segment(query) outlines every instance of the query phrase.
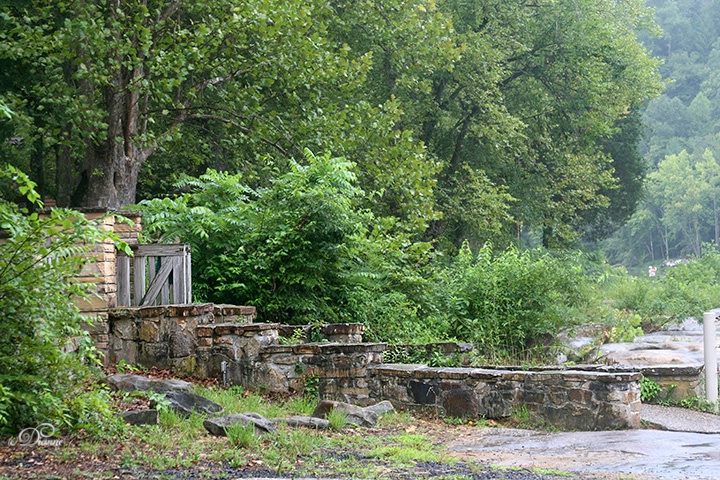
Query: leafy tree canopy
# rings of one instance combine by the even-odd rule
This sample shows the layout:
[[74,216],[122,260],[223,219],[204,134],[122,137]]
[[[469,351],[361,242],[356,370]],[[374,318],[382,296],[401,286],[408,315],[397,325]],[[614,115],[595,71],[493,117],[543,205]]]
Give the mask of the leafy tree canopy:
[[358,2],[303,0],[185,2],[166,0],[114,2],[27,0],[0,7],[0,98],[19,115],[0,126],[5,141],[0,149],[14,164],[27,166],[43,192],[57,197],[60,205],[119,207],[135,203],[138,183],[144,198],[172,193],[178,173],[202,174],[207,167],[242,174],[249,186],[262,187],[291,169],[288,158],[303,158],[302,150],[328,151],[356,162],[363,195],[360,203],[380,217],[396,219],[395,228],[457,248],[465,237],[477,246],[490,239],[504,244],[522,232],[541,231],[545,245],[567,245],[590,225],[600,225],[608,210],[631,211],[637,196],[609,193],[637,181],[637,159],[607,147],[619,135],[638,135],[623,119],[660,90],[657,64],[636,40],[636,32],[654,27],[641,0],[618,2],[602,0],[485,1],[470,3],[453,0],[391,0]]

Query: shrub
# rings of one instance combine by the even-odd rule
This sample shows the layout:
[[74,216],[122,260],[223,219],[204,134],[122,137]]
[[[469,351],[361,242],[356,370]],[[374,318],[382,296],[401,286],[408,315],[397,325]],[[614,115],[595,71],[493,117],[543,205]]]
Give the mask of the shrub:
[[241,177],[211,170],[197,179],[186,179],[177,186],[191,191],[175,199],[156,199],[144,202],[139,207],[144,213],[146,231],[162,239],[180,240],[191,244],[193,248],[194,291],[200,299],[222,303],[251,304],[257,306],[264,319],[296,324],[338,320],[342,315],[341,308],[346,304],[343,274],[352,255],[354,236],[364,228],[363,214],[356,211],[357,201],[361,191],[356,187],[352,164],[341,158],[332,158],[328,155],[317,157],[306,151],[306,166],[291,161],[291,170],[272,181],[270,187],[255,190],[241,183]]
[[662,389],[660,385],[656,382],[646,377],[642,377],[640,381],[641,401],[647,403],[653,402],[658,398],[660,393]]
[[494,352],[503,357],[536,348],[542,349],[547,343],[553,343],[556,334],[569,324],[571,318],[570,311],[586,300],[584,289],[585,278],[579,265],[573,261],[560,259],[540,251],[522,251],[512,248],[494,255],[491,245],[485,246],[474,256],[466,244],[455,260],[441,274],[444,278],[446,295],[445,302],[455,321],[451,330],[455,337],[474,342],[482,353],[490,354]]
[[688,262],[666,270],[664,276],[660,278],[662,309],[671,318],[681,320],[691,316],[700,319],[705,311],[720,307],[720,264],[720,251],[716,245],[705,245],[703,256],[699,258],[695,257]]
[[614,308],[623,311],[632,312],[640,316],[645,330],[656,330],[662,328],[667,322],[682,320],[689,317],[700,319],[705,311],[720,307],[720,253],[715,245],[706,245],[703,256],[665,270],[663,275],[651,278],[622,275],[616,276],[604,286],[601,294],[611,301]]
[[[10,202],[0,199],[0,226],[6,238],[0,240],[0,383],[0,429],[7,433],[44,422],[53,423],[56,427],[103,428],[102,421],[94,417],[95,406],[107,403],[106,395],[84,384],[92,373],[90,368],[97,359],[88,337],[81,327],[86,319],[80,316],[72,298],[86,293],[84,285],[70,281],[90,259],[86,246],[104,240],[109,234],[77,212],[64,209],[52,209],[46,219],[22,209]],[[7,178],[31,205],[42,206],[33,184],[22,172],[8,166],[0,170],[0,176]],[[68,343],[70,338],[78,339],[82,348],[72,353]]]

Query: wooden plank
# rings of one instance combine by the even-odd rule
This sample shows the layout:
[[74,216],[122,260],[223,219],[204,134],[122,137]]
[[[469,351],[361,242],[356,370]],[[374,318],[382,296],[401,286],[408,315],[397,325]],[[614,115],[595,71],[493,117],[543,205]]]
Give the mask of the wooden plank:
[[153,256],[157,257],[176,256],[184,256],[189,250],[189,246],[185,244],[144,244],[133,247],[134,256]]
[[137,306],[139,305],[146,292],[146,270],[145,270],[148,257],[140,256],[133,257],[133,292],[132,305]]
[[148,257],[147,271],[148,279],[148,285],[152,283],[156,275],[157,271],[156,257]]
[[184,262],[184,256],[172,257],[173,269],[173,304],[186,304],[184,296],[185,291],[184,286],[185,281]]
[[118,256],[117,259],[117,296],[117,306],[131,306],[130,297],[130,257],[124,256]]
[[164,262],[147,291],[140,304],[142,306],[152,305],[163,287],[167,285],[167,281],[172,269],[173,262]]
[[184,259],[186,265],[185,268],[186,279],[185,281],[186,289],[186,303],[192,303],[192,280],[191,253],[189,250]]
[[[162,288],[160,293],[159,304],[162,305],[166,305],[170,304],[169,278],[163,282]],[[166,264],[172,265],[171,259],[164,257],[159,257],[161,262],[161,268]]]

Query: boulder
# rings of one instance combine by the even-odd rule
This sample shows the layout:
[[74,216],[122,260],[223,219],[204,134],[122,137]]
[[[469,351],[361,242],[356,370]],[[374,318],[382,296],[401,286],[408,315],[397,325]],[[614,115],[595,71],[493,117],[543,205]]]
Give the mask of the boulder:
[[376,404],[365,407],[363,409],[375,412],[378,416],[390,413],[394,413],[395,411],[394,407],[390,401],[385,400]]
[[292,416],[294,417],[282,418],[275,418],[271,420],[275,423],[284,423],[290,427],[294,428],[303,427],[321,430],[329,429],[330,425],[329,421],[324,419],[305,416]]
[[169,407],[178,414],[186,418],[190,416],[193,411],[202,414],[218,414],[223,412],[224,408],[220,405],[201,396],[190,392],[173,390],[165,393],[165,400],[169,403]]
[[159,420],[158,409],[144,409],[142,410],[134,410],[121,413],[117,415],[127,424],[136,426],[139,425],[157,425]]
[[269,420],[255,413],[250,412],[243,414],[231,414],[220,417],[206,419],[202,424],[210,434],[218,436],[226,436],[226,428],[232,425],[239,424],[244,426],[249,424],[253,424],[257,433],[262,434],[276,432],[277,428],[275,424]]
[[336,410],[346,413],[347,423],[362,427],[374,427],[377,422],[378,415],[376,412],[354,405],[342,402],[326,400],[322,400],[313,412],[312,417],[319,418],[326,418],[331,411]]

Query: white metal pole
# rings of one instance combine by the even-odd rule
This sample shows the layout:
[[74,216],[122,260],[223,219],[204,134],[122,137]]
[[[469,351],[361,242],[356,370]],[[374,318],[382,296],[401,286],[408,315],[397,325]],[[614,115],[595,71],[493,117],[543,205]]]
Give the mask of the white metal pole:
[[718,313],[717,309],[709,312],[705,312],[703,316],[704,359],[705,363],[706,387],[706,399],[717,406],[718,392],[717,344],[716,328],[715,324],[716,316]]

